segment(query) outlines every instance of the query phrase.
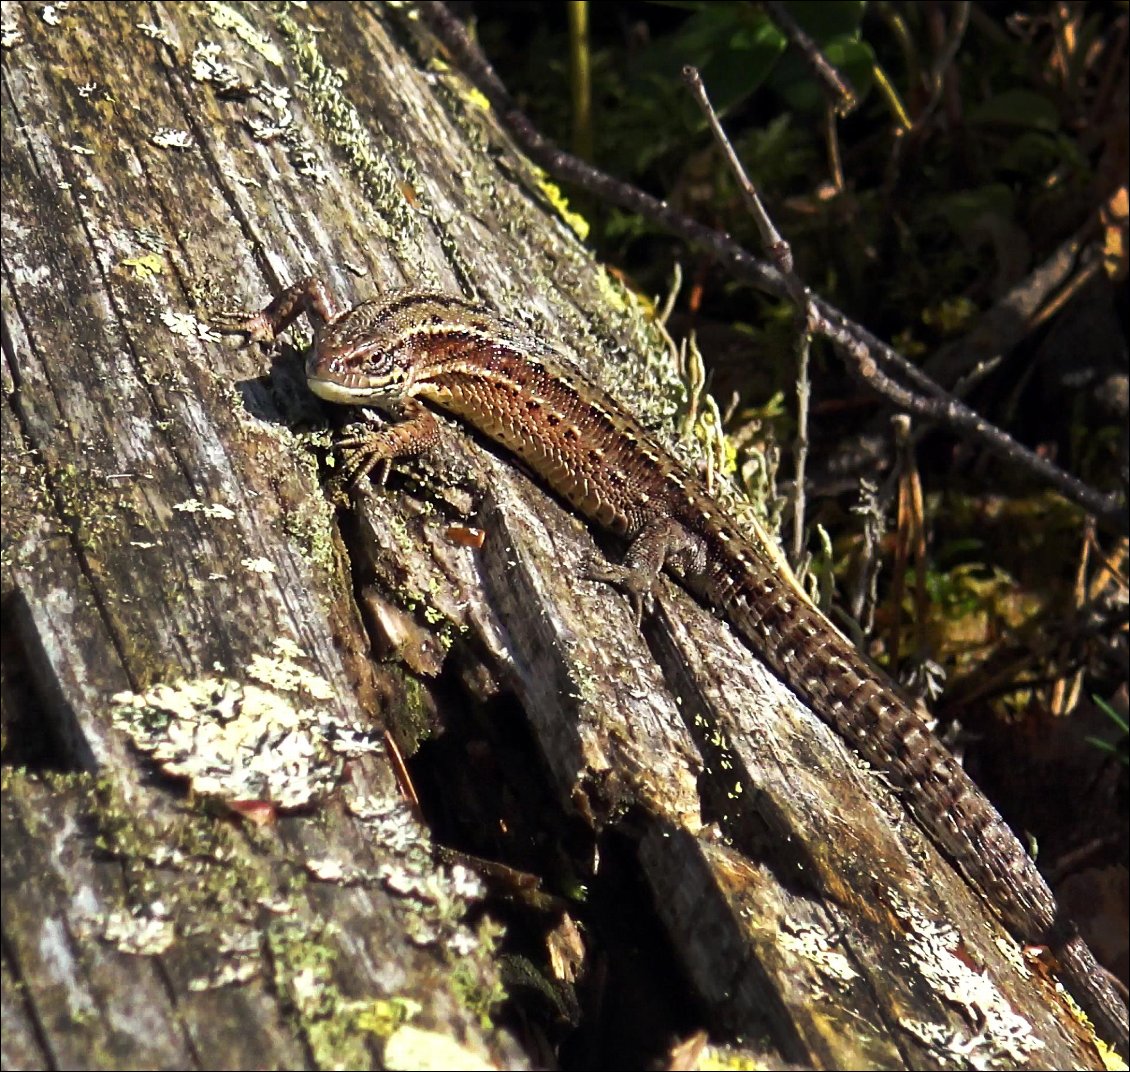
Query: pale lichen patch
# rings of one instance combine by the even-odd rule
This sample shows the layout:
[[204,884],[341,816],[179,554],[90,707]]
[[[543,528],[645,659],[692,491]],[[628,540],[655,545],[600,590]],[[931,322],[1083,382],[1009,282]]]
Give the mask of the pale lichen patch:
[[220,503],[206,504],[195,498],[189,498],[173,505],[172,509],[180,512],[193,514],[198,513],[206,517],[227,520],[235,519],[235,512],[225,505]]
[[284,692],[298,692],[316,700],[330,700],[335,695],[332,687],[326,679],[304,667],[296,661],[301,651],[294,642],[284,637],[278,637],[272,644],[275,654],[271,657],[254,655],[248,670],[249,676],[267,687]]
[[949,925],[932,923],[911,908],[903,908],[911,924],[907,929],[907,945],[922,975],[947,1002],[966,1011],[965,1023],[975,1026],[956,1030],[952,1025],[903,1019],[902,1026],[922,1042],[972,1067],[986,1069],[1013,1068],[1028,1064],[1034,1052],[1044,1048],[1044,1043],[1034,1036],[1031,1022],[1016,1013],[1005,995],[997,988],[989,974],[978,970],[961,952],[963,944],[960,934]]
[[158,955],[170,948],[175,939],[175,929],[171,920],[158,914],[135,914],[123,911],[115,911],[107,914],[102,921],[102,938],[113,945],[121,952],[136,955]]
[[266,576],[272,575],[278,572],[278,567],[268,559],[262,557],[252,558],[248,557],[241,560],[241,565],[250,572]]
[[792,950],[800,957],[819,967],[822,977],[833,981],[839,986],[846,986],[858,979],[859,975],[848,958],[836,946],[828,933],[815,927],[793,925],[787,922],[781,927],[780,940],[783,949]]
[[218,3],[211,3],[206,6],[210,16],[216,27],[232,32],[245,44],[270,63],[277,67],[283,67],[283,59],[279,50],[269,37],[257,29],[241,14],[234,8],[226,4]]
[[167,774],[187,779],[195,792],[228,800],[270,800],[282,809],[300,808],[333,789],[340,777],[342,761],[331,748],[318,710],[296,705],[292,696],[229,679],[207,677],[154,686],[142,694],[126,692],[114,696],[113,722],[128,734],[138,749],[150,755]]

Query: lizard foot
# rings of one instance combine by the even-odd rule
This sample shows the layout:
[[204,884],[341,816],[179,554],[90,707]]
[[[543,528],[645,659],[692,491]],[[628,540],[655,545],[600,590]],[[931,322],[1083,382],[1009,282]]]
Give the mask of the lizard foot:
[[241,346],[245,347],[254,344],[268,345],[274,342],[276,335],[273,325],[269,319],[263,312],[249,313],[245,310],[226,310],[214,314],[211,319],[211,326],[217,331],[223,334],[235,334],[244,336]]
[[621,591],[627,598],[635,614],[637,628],[641,624],[644,611],[651,613],[654,608],[654,574],[626,566],[611,563],[593,554],[586,557],[581,566],[581,576],[587,579],[607,584]]

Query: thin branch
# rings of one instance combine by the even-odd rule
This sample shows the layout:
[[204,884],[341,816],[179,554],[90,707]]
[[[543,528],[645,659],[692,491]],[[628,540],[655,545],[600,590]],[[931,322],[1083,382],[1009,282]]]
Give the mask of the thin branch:
[[956,57],[968,26],[971,4],[968,0],[961,0],[950,8],[954,11],[954,16],[939,53],[929,73],[929,81],[930,97],[925,106],[915,118],[913,126],[917,129],[923,127],[939,104],[943,94],[946,76]]
[[[732,274],[779,298],[788,297],[788,287],[782,274],[725,235],[672,209],[667,203],[606,174],[563,151],[542,135],[515,104],[505,87],[461,23],[442,2],[420,4],[416,10],[495,109],[501,120],[532,159],[562,181],[570,182],[589,193],[643,217],[711,253]],[[816,321],[812,329],[846,352],[869,386],[911,412],[961,433],[993,454],[1021,466],[1120,533],[1130,531],[1130,523],[1122,496],[1099,492],[1018,443],[945,392],[911,362],[820,297],[813,294],[810,305]],[[915,394],[879,370],[879,364],[903,377],[906,381],[924,392],[926,398]]]
[[754,184],[743,167],[712,106],[698,70],[692,66],[684,66],[682,75],[700,107],[734,175],[764,245],[783,279],[790,298],[797,309],[799,324],[797,348],[797,430],[794,445],[795,471],[792,510],[792,542],[789,551],[790,562],[796,568],[800,567],[805,537],[805,483],[808,446],[808,421],[810,396],[809,357],[811,338],[810,292],[796,272],[791,247],[777,229],[766,209]]
[[793,47],[797,49],[830,98],[838,114],[845,115],[854,109],[858,101],[857,95],[850,83],[827,58],[812,39],[795,20],[784,4],[773,0],[767,0],[763,5],[769,17]]
[[1060,244],[1044,261],[997,299],[991,307],[979,315],[963,335],[939,348],[924,361],[923,368],[940,383],[955,385],[949,389],[959,396],[963,394],[958,382],[971,368],[1013,350],[1037,325],[1040,312],[1058,288],[1068,283],[1097,227],[1097,220],[1092,216],[1080,230]]
[[[897,128],[883,183],[884,192],[889,194],[897,181],[904,155],[910,146],[922,138],[928,122],[942,100],[948,72],[955,59],[969,22],[971,5],[967,0],[951,5],[956,11],[949,30],[942,41],[939,52],[925,79],[929,96],[926,102],[914,119],[909,129]],[[935,18],[940,19],[944,17],[940,9],[934,11]]]
[[1029,329],[1034,329],[1049,320],[1056,315],[1102,271],[1102,261],[1097,257],[1089,263],[1082,266],[1063,289],[1034,315],[1028,325]]
[[824,124],[825,143],[827,151],[829,169],[833,187],[837,194],[843,194],[845,187],[841,155],[838,136],[837,115],[829,104],[825,109]]
[[849,594],[848,605],[852,618],[859,623],[860,629],[865,636],[870,636],[874,630],[875,612],[878,602],[878,579],[881,562],[880,551],[880,541],[883,531],[883,511],[879,505],[878,487],[870,477],[861,476],[858,487],[859,503],[850,507],[850,512],[861,518],[863,543],[860,551],[859,566],[854,583]]
[[692,66],[682,68],[682,75],[705,116],[715,139],[721,148],[738,183],[747,207],[757,227],[762,242],[774,263],[794,304],[803,312],[807,302],[805,287],[795,273],[794,260],[790,246],[777,230],[766,210],[755,187],[742,166],[710,102],[698,70]]
[[806,522],[806,475],[809,440],[808,432],[811,390],[809,366],[813,321],[807,303],[802,313],[801,329],[797,337],[796,358],[797,429],[794,439],[794,463],[795,483],[793,502],[791,561],[795,566],[800,567],[805,538]]
[[847,367],[866,386],[888,398],[900,407],[925,419],[940,423],[977,441],[993,454],[1019,462],[1118,531],[1125,532],[1130,526],[1123,501],[1117,495],[1104,495],[1013,440],[1006,434],[956,399],[935,387],[935,398],[923,398],[905,389],[880,370],[878,361],[895,353],[861,327],[848,320],[837,310],[815,298],[813,308],[817,321],[814,330],[833,342],[849,360]]

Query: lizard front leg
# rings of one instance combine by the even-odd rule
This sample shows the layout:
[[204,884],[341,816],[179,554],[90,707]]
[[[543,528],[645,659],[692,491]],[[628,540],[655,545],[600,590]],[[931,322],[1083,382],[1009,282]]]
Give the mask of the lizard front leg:
[[353,488],[378,465],[382,467],[376,483],[385,484],[393,459],[421,454],[435,446],[439,439],[440,425],[434,414],[418,400],[408,397],[398,404],[394,422],[377,427],[363,426],[339,438],[335,444],[344,454],[343,481]]
[[253,314],[241,313],[225,313],[216,318],[216,327],[225,333],[244,334],[248,343],[270,344],[299,316],[306,313],[314,329],[338,319],[343,310],[328,286],[317,276],[307,276],[281,291],[265,308]]

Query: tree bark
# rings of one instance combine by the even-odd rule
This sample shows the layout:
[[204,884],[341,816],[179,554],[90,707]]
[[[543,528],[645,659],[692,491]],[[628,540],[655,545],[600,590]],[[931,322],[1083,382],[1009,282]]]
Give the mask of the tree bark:
[[[672,588],[641,632],[620,596],[579,578],[586,554],[615,552],[526,474],[459,426],[447,425],[438,459],[353,499],[335,492],[326,428],[341,418],[306,393],[297,347],[269,357],[230,345],[207,327],[222,309],[255,309],[294,278],[319,273],[348,301],[403,287],[473,294],[534,325],[664,435],[679,388],[639,303],[590,259],[544,177],[515,153],[479,96],[447,65],[410,6],[318,4],[305,8],[188,4],[72,4],[63,11],[6,3],[3,75],[4,887],[4,1067],[527,1067],[619,1005],[592,980],[624,977],[593,923],[574,972],[544,968],[546,986],[577,1000],[566,1026],[541,1026],[509,971],[510,1005],[499,1004],[510,947],[483,888],[527,890],[527,871],[564,855],[578,883],[597,887],[617,867],[638,879],[616,887],[624,915],[656,917],[680,1022],[650,1026],[654,1054],[701,1027],[715,1045],[818,1067],[1102,1067],[1089,1033],[873,775],[706,611]],[[591,909],[559,881],[548,898],[516,893],[518,919],[550,944]],[[220,780],[231,753],[205,751],[238,732],[255,774]],[[393,760],[412,753],[422,807]],[[438,851],[438,841],[492,860],[476,878],[467,856]],[[470,524],[486,533],[480,549],[462,537]]]

